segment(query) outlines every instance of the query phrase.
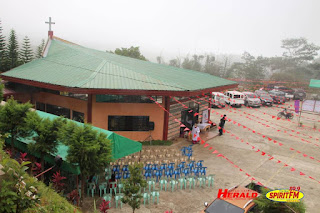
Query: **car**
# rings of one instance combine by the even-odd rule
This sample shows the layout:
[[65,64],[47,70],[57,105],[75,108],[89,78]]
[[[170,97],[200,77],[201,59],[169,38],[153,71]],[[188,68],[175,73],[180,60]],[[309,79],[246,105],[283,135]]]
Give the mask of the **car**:
[[276,90],[281,91],[285,93],[285,97],[287,101],[288,101],[292,99],[293,99],[294,95],[294,90],[290,88],[282,86],[281,87],[277,87]]
[[257,91],[253,92],[259,96],[262,94],[268,94],[268,92],[264,90],[255,90]]
[[243,92],[244,96],[244,104],[245,106],[256,107],[260,107],[261,103],[261,101],[259,97],[254,93],[250,92]]
[[[249,197],[238,199],[232,198],[225,196],[222,197],[214,199],[209,205],[206,201],[205,204],[205,209],[200,213],[246,213],[253,210],[253,209],[256,205],[254,201],[254,198]],[[261,195],[257,192],[253,190],[246,188],[242,186],[237,186],[230,189],[228,189],[228,193],[236,194],[247,193],[251,195],[255,194],[257,197]]]
[[273,103],[284,104],[286,100],[285,95],[285,93],[281,91],[274,90],[270,90],[272,91],[269,91],[270,96],[273,98]]
[[298,100],[302,101],[306,98],[306,94],[304,90],[302,89],[293,89],[294,91],[293,96],[293,100]]
[[213,107],[222,108],[220,107],[225,107],[225,95],[223,93],[217,92],[212,92],[212,97],[211,106]]
[[273,104],[273,99],[269,94],[269,93],[263,90],[256,90],[255,93],[261,101],[261,105],[268,106],[272,106]]
[[226,104],[228,104],[232,106],[237,106],[241,107],[244,103],[244,94],[240,92],[236,91],[227,91],[225,94],[225,100]]

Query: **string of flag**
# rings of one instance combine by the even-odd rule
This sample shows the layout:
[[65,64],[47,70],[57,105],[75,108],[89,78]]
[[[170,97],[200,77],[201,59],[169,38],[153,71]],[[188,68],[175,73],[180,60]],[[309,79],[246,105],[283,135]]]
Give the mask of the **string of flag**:
[[301,171],[300,171],[286,163],[278,159],[264,151],[257,147],[253,145],[248,142],[245,142],[244,139],[243,139],[239,137],[233,133],[227,130],[226,132],[232,137],[233,137],[237,140],[240,140],[240,142],[245,144],[249,146],[251,146],[251,150],[256,152],[258,154],[259,152],[261,156],[268,156],[268,160],[278,164],[282,163],[283,165],[284,166],[290,168],[290,171],[293,172],[298,172],[300,176],[304,176],[309,177],[307,178],[317,181],[319,184],[320,182],[313,177],[306,174]]
[[[223,154],[221,153],[216,149],[215,149],[199,137],[200,144],[204,146],[203,147],[208,149],[209,151],[214,150],[211,154],[215,154],[216,157],[220,157],[225,159],[228,162],[234,167],[238,169],[239,171],[243,173],[253,181],[254,181],[258,180],[255,178],[247,172],[241,168],[233,162]],[[180,124],[180,127],[186,127],[182,122],[178,120],[175,116],[166,109],[159,103],[153,98],[149,96],[150,100],[151,100],[156,104],[163,110],[167,112],[168,114],[174,118],[174,121]],[[257,181],[258,184],[264,186],[261,182]]]
[[[304,176],[308,177],[308,178],[318,182],[319,184],[320,182],[320,181],[316,180],[314,177],[307,175],[301,171],[300,171],[284,162],[274,157],[266,152],[265,152],[257,147],[252,145],[248,142],[246,142],[241,138],[239,137],[227,130],[223,130],[223,132],[227,132],[229,134],[233,137],[234,137],[238,140],[239,140],[243,143],[247,144],[247,145],[251,146],[252,150],[257,150],[254,152],[258,153],[261,152],[261,155],[264,156],[268,156],[270,161],[272,160],[276,160],[278,164],[282,163],[285,167],[291,167],[290,171],[293,172],[295,171],[299,173],[300,176]],[[233,162],[226,158],[231,164],[235,165]],[[186,106],[182,103],[180,102],[176,102],[182,105],[180,106]],[[216,150],[215,150],[212,152],[216,154],[219,152]],[[221,157],[225,157],[225,156],[221,154],[217,154]],[[205,147],[209,146],[210,145],[206,143],[204,146]],[[189,98],[189,99],[201,104],[201,103]],[[201,141],[201,144],[204,144],[205,142],[206,141]],[[247,173],[245,174],[249,177],[252,177]],[[232,120],[230,119],[226,119],[230,122]],[[213,147],[210,147],[209,150],[213,149]],[[284,145],[280,143],[279,143],[280,146]],[[243,171],[241,168],[240,171]],[[251,129],[249,128],[248,128],[249,130]],[[270,140],[269,137],[268,139]],[[306,157],[308,156],[303,156]],[[274,142],[276,142],[275,140]],[[310,159],[312,159],[311,157]],[[222,115],[221,116],[222,118]],[[238,124],[239,126],[239,123]]]
[[[263,138],[266,139],[271,142],[271,141],[275,144],[276,144],[280,146],[284,146],[284,144],[278,141],[266,136],[265,135],[250,128],[236,121],[230,119],[230,118],[226,120],[235,125],[242,126],[244,130],[245,129],[253,133],[257,134]],[[294,151],[298,153],[299,154],[303,155],[303,157],[308,157],[312,160],[314,160],[320,163],[320,160],[319,160],[314,157],[301,152],[301,151],[295,149],[291,147],[290,146],[290,151]],[[222,113],[217,112],[213,110],[211,111],[214,112],[218,115],[223,116]],[[197,97],[202,100],[204,99],[198,96]],[[195,100],[188,98],[193,101]]]
[[[246,115],[246,118],[252,121],[254,121],[268,128],[271,128],[279,132],[281,132],[280,131],[285,133],[292,137],[294,137],[304,142],[306,142],[314,145],[318,147],[320,147],[320,145],[313,143],[310,141],[300,137],[296,135],[293,135],[290,133],[289,132],[295,132],[297,134],[302,134],[310,138],[314,138],[311,136],[309,136],[303,133],[297,132],[299,131],[292,130],[288,132],[288,131],[284,130],[280,130],[274,127],[267,124],[261,122],[260,120],[264,121],[271,124],[268,120],[262,118],[252,114],[244,112],[245,111],[238,110],[234,108],[231,109],[241,112]],[[253,117],[257,119],[256,120],[251,118],[247,116],[249,115]],[[234,111],[230,111],[232,110],[228,111],[230,112],[237,113]],[[279,125],[272,123],[274,125],[280,126]],[[240,116],[242,116],[241,113]]]

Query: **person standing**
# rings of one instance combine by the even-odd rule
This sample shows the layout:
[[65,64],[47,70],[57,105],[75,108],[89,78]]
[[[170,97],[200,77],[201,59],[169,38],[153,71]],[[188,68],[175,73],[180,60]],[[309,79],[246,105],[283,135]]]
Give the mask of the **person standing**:
[[197,123],[195,123],[192,129],[191,135],[192,133],[192,138],[193,144],[195,144],[199,142],[200,138],[199,133],[200,133],[200,129],[197,125]]
[[226,119],[226,115],[225,115],[220,119],[219,128],[219,136],[223,135],[223,130],[225,123]]

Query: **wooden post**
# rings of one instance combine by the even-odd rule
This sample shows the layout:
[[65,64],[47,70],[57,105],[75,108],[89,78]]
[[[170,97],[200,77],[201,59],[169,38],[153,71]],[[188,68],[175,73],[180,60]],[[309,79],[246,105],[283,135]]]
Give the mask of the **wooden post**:
[[[164,112],[164,117],[163,132],[163,140],[167,140],[168,138],[168,131],[169,117],[169,113],[165,111]],[[164,105],[166,106],[164,106],[167,111],[170,111],[170,98],[169,96],[165,96],[164,99]]]
[[87,123],[92,123],[92,94],[88,94],[87,107]]

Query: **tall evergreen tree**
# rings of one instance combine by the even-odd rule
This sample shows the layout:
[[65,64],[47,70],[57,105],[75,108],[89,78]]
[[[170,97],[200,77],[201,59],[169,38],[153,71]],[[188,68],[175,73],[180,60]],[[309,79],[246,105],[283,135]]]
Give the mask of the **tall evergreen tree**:
[[27,63],[31,61],[32,61],[33,57],[33,53],[30,43],[30,39],[26,36],[23,41],[21,52],[20,51],[21,59],[22,63]]
[[13,28],[10,32],[10,34],[7,49],[7,59],[8,69],[12,69],[18,66],[19,66],[19,50],[17,38],[16,33],[14,29]]
[[5,51],[6,51],[5,36],[3,34],[2,29],[3,31],[1,24],[1,19],[0,22],[0,72],[7,70],[5,68]]
[[42,39],[41,43],[37,48],[36,58],[42,58],[42,53],[45,46],[45,41],[46,40]]

